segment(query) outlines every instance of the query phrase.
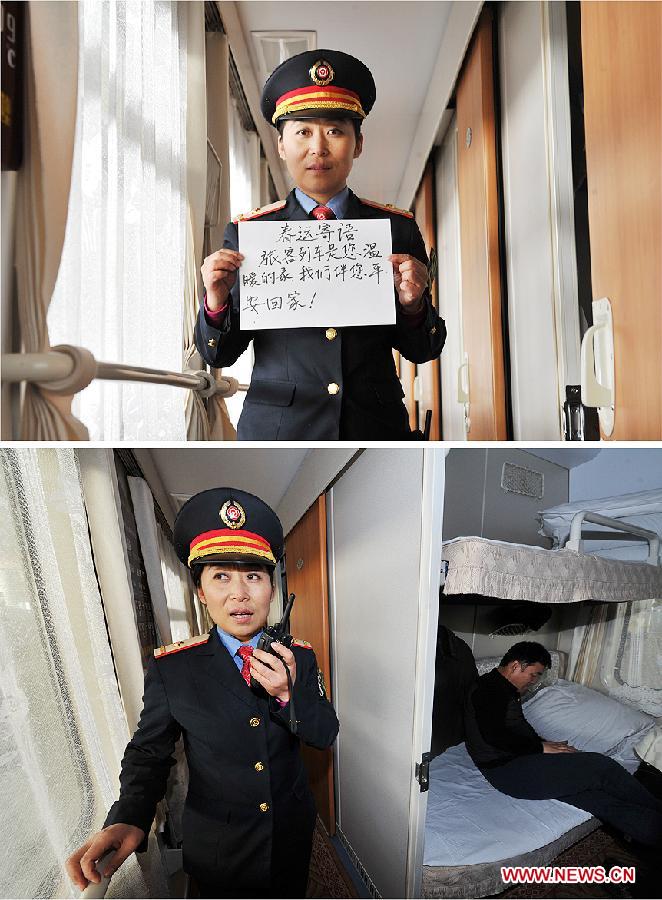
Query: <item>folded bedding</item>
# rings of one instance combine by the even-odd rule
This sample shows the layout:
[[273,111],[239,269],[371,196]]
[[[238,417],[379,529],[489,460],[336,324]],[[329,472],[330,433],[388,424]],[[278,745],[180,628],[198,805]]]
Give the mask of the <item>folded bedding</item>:
[[[424,866],[455,866],[494,862],[530,852],[546,845],[592,817],[584,811],[558,800],[522,800],[509,797],[493,788],[473,763],[463,743],[446,751],[431,762],[424,857]],[[568,740],[580,749],[606,753],[633,773],[639,762],[632,749],[655,724],[655,719],[586,687],[559,679],[556,683],[540,690],[523,707],[524,714],[539,734],[548,740]]]

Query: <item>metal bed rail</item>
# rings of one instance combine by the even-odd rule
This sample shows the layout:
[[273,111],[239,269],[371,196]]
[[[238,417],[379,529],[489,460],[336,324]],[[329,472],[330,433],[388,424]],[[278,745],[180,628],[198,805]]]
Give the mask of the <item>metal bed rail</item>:
[[[581,534],[585,522],[601,525],[629,536],[635,536],[649,544],[648,563],[655,566],[659,565],[659,558],[660,536],[655,532],[645,529],[622,520],[615,519],[590,511],[580,511],[573,516],[568,537],[564,546],[579,553],[584,552],[583,547],[584,539]],[[607,533],[600,533],[600,538],[606,540],[617,539],[616,535]],[[591,533],[591,539],[596,539],[597,533]]]

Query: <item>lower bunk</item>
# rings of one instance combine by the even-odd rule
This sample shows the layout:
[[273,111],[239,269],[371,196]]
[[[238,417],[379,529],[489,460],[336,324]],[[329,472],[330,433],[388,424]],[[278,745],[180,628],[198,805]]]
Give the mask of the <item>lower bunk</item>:
[[[500,893],[508,887],[501,879],[501,867],[511,865],[547,865],[566,849],[599,827],[600,823],[584,811],[558,800],[523,800],[512,798],[496,790],[475,767],[463,743],[449,748],[431,761],[422,886],[423,897],[433,898],[478,898]],[[654,718],[589,688],[558,678],[558,654],[553,654],[553,665],[543,685],[523,703],[524,714],[535,730],[549,740],[567,740],[579,750],[598,752],[610,756],[634,774],[641,762],[633,749],[656,724]],[[497,660],[479,660],[479,673],[497,665]]]

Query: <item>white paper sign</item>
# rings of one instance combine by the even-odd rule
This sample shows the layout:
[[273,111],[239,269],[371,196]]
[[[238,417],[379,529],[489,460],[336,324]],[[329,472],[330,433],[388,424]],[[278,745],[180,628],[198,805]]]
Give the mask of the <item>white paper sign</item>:
[[239,249],[245,258],[239,270],[241,330],[391,324],[395,323],[395,310],[393,268],[388,258],[392,251],[390,222],[386,219],[363,220],[313,220],[239,223]]

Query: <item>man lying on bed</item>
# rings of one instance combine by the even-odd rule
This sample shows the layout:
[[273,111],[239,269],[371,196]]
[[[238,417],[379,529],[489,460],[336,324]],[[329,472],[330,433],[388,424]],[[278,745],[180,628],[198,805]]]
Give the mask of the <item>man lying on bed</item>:
[[662,847],[662,804],[617,762],[599,753],[578,751],[566,742],[544,741],[524,718],[521,706],[521,695],[534,684],[551,664],[550,654],[541,644],[521,641],[510,648],[497,668],[479,678],[468,699],[466,721],[466,747],[476,766],[496,789],[515,798],[540,800],[557,799],[584,810],[646,847]]

